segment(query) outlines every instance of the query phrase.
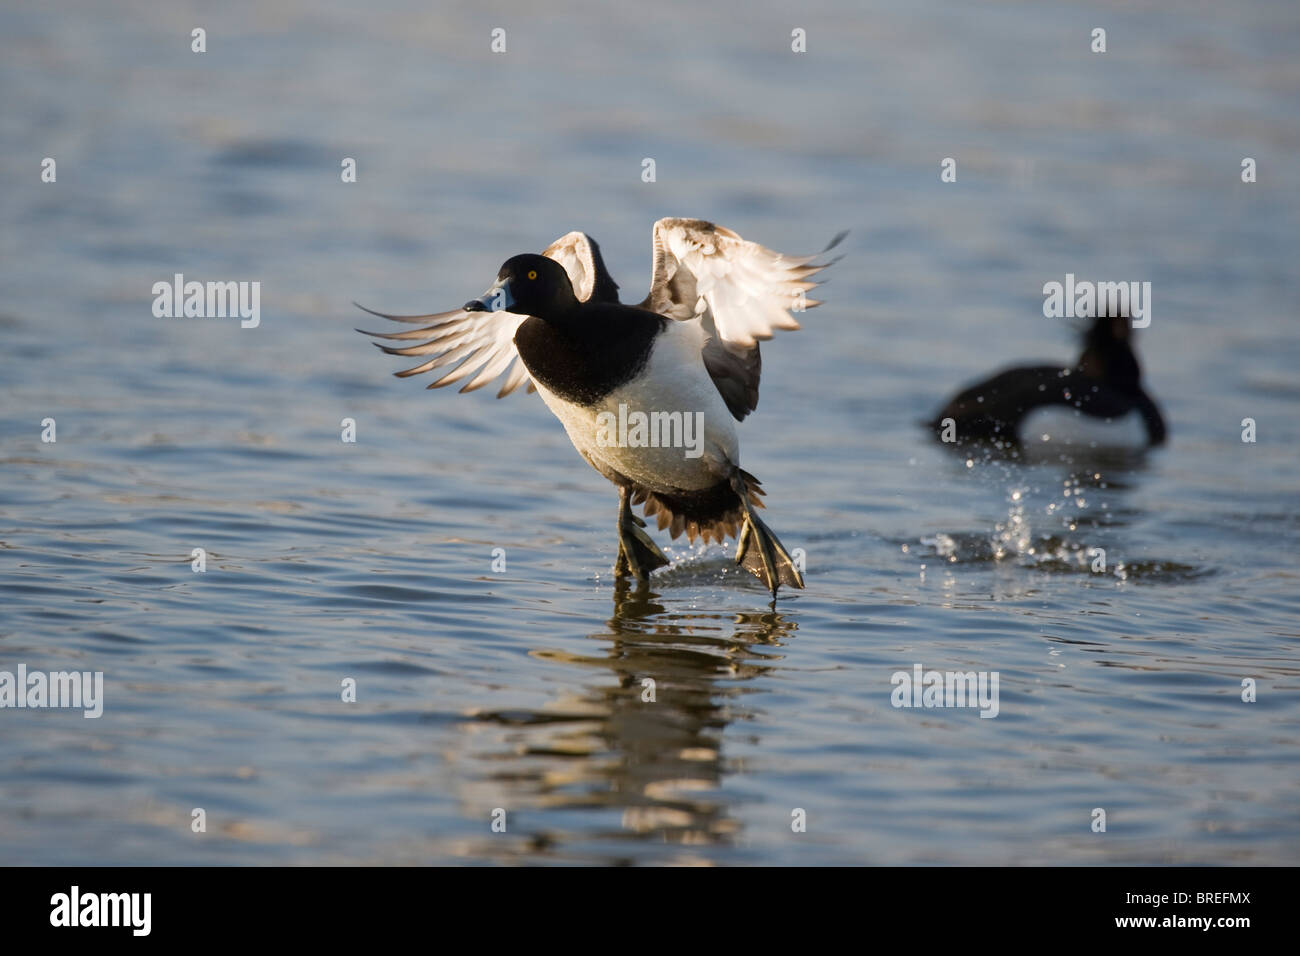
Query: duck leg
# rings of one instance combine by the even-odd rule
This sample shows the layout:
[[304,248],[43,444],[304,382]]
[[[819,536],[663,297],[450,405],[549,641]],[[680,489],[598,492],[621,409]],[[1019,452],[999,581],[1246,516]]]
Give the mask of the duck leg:
[[738,470],[731,477],[732,487],[740,499],[744,515],[743,525],[740,531],[735,561],[760,578],[775,598],[779,585],[784,584],[793,588],[804,588],[804,580],[794,561],[776,536],[754,512],[749,497],[749,491],[745,480]]
[[631,488],[620,486],[620,502],[617,528],[619,537],[619,554],[613,572],[620,577],[630,572],[640,581],[647,580],[651,572],[670,563],[668,559],[644,530],[645,522],[631,511]]

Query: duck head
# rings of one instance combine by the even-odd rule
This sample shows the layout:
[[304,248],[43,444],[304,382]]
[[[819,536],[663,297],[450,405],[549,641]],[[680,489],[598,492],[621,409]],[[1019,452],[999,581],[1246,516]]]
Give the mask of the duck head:
[[497,311],[505,310],[517,314],[534,316],[545,319],[567,313],[578,305],[569,276],[561,265],[548,257],[536,254],[523,254],[512,257],[503,264],[493,285],[480,297],[466,303],[463,307],[466,312]]
[[1131,345],[1133,335],[1129,318],[1121,314],[1098,316],[1084,334],[1084,349],[1078,364],[1079,371],[1088,378],[1100,379],[1123,391],[1135,391],[1140,389],[1140,367]]

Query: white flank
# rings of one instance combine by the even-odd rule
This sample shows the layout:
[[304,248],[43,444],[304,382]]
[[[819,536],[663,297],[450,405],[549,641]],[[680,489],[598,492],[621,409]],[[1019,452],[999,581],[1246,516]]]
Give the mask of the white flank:
[[[651,490],[700,489],[710,487],[728,475],[732,464],[739,461],[739,447],[733,420],[702,362],[703,333],[699,320],[670,322],[665,332],[656,338],[649,363],[633,381],[612,391],[596,407],[583,407],[567,402],[537,382],[538,393],[562,424],[575,448],[589,460],[626,476]],[[632,411],[659,412],[703,413],[704,429],[701,455],[689,458],[684,447],[623,447],[600,443],[597,417],[604,411],[618,417],[620,403]]]
[[1019,431],[1020,442],[1026,446],[1047,444],[1107,448],[1144,448],[1148,442],[1145,425],[1139,413],[1134,411],[1115,419],[1094,418],[1076,410],[1059,407],[1048,407],[1032,411],[1022,420]]

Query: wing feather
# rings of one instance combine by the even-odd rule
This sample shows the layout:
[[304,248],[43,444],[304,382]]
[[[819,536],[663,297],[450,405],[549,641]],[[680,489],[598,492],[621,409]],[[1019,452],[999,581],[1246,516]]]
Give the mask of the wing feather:
[[840,242],[847,233],[838,234],[821,254],[798,257],[786,256],[746,240],[731,230],[702,220],[669,218],[656,221],[653,231],[654,258],[651,291],[640,306],[676,320],[700,320],[707,336],[704,354],[705,365],[733,416],[740,420],[757,406],[761,361],[759,342],[773,338],[774,330],[799,330],[796,315],[821,303],[806,296],[818,283],[810,279],[833,261],[813,262]]
[[794,315],[820,303],[805,295],[818,284],[808,280],[831,262],[813,264],[813,260],[838,245],[846,233],[838,234],[821,254],[791,258],[744,239],[731,230],[702,220],[670,218],[658,220],[653,229],[654,259],[652,286],[644,307],[675,318],[693,318],[709,312],[720,339],[729,346],[747,350],[761,340],[771,339],[773,330],[801,328]]
[[576,296],[579,301],[618,302],[618,287],[606,269],[598,245],[594,239],[579,231],[573,231],[558,239],[545,249],[542,254],[560,263],[569,275]]
[[[472,313],[460,310],[420,315],[396,315],[374,311],[358,305],[363,311],[381,318],[423,327],[399,332],[362,332],[377,339],[417,343],[399,347],[373,343],[387,353],[402,356],[431,356],[422,364],[394,373],[403,378],[441,369],[440,376],[427,387],[435,389],[471,378],[459,391],[475,391],[509,371],[497,397],[503,397],[526,385],[528,393],[536,390],[514,344],[514,334],[528,316],[501,311]],[[576,230],[556,240],[541,253],[559,262],[567,272],[581,302],[593,297],[603,301],[617,301],[617,287],[605,268],[597,243]]]

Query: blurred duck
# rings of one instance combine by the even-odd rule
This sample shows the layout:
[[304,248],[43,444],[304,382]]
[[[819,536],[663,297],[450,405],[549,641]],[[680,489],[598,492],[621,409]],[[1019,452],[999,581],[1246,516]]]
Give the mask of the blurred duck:
[[1084,349],[1074,367],[1042,365],[1009,368],[956,394],[928,424],[942,441],[953,443],[987,442],[1014,451],[1023,443],[1047,440],[1100,447],[1153,446],[1164,443],[1168,431],[1158,407],[1142,387],[1140,366],[1133,350],[1130,319],[1120,314],[1096,317],[1084,334]]

